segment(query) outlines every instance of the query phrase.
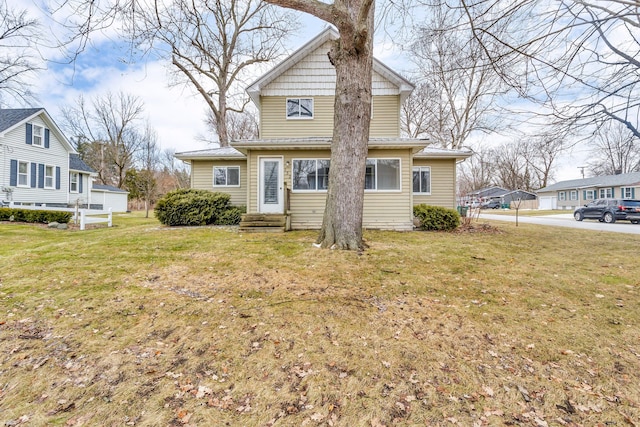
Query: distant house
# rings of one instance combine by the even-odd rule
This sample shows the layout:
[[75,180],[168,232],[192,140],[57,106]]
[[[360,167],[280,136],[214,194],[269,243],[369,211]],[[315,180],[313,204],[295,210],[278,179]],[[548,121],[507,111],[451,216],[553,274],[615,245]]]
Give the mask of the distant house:
[[538,196],[534,193],[519,189],[515,190],[509,190],[498,186],[494,186],[472,192],[467,197],[469,198],[469,202],[474,202],[478,203],[492,201],[497,201],[504,205],[510,205],[512,202],[530,200],[535,200]]
[[[93,180],[96,175],[95,171],[81,160],[77,152],[44,108],[27,108],[25,109],[0,109],[0,195],[0,199],[15,206],[67,207],[78,205],[82,207],[90,206],[94,208],[107,209],[112,206],[101,203],[95,203],[92,199]],[[126,192],[124,192],[125,212],[126,210]]]
[[540,209],[565,209],[572,210],[589,202],[595,199],[614,198],[632,199],[640,198],[640,172],[624,174],[600,176],[587,178],[563,181],[548,186],[537,191]]
[[[233,204],[246,206],[248,214],[276,214],[284,216],[290,229],[311,229],[321,227],[327,193],[332,141],[336,76],[327,54],[338,35],[336,30],[329,27],[247,88],[247,92],[258,109],[260,116],[259,139],[231,142],[231,147],[176,153],[176,158],[191,164],[191,187],[229,193]],[[374,58],[373,70],[372,111],[368,157],[366,163],[363,226],[367,228],[409,230],[413,228],[412,206],[421,203],[456,208],[456,163],[469,157],[472,152],[429,148],[427,140],[400,138],[400,106],[414,88],[412,84]]]

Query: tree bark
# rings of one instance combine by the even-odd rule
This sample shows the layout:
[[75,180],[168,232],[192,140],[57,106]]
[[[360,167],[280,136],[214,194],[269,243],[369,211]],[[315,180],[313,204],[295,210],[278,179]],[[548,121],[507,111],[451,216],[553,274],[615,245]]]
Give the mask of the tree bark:
[[322,226],[317,242],[321,247],[351,250],[360,250],[364,248],[362,232],[365,173],[371,115],[374,0],[336,0],[332,5],[315,0],[265,0],[270,3],[306,12],[335,25],[340,35],[339,39],[335,41],[329,54],[329,58],[336,71],[336,80],[334,114],[334,125],[331,149],[331,162],[329,174],[329,184]]

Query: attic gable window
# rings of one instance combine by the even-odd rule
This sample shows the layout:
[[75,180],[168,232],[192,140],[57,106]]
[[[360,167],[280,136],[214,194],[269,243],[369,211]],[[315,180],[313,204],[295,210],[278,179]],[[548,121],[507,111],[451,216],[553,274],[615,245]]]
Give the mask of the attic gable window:
[[287,119],[313,119],[313,98],[287,98],[286,111]]
[[33,124],[32,127],[32,145],[35,146],[43,147],[44,145],[44,128],[41,126]]

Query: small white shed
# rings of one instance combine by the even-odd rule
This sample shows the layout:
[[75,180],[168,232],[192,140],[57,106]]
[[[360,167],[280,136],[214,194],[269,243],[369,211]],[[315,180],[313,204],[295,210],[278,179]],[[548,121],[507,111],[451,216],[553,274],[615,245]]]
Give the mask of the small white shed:
[[112,212],[127,212],[128,208],[128,192],[113,186],[96,184],[94,183],[91,190],[91,208],[97,209],[108,210],[110,207]]

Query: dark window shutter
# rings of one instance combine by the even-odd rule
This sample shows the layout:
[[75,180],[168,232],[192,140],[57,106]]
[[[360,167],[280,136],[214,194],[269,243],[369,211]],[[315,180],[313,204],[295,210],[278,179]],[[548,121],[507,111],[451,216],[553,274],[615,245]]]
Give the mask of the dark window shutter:
[[26,125],[26,144],[32,145],[32,124],[28,123]]
[[38,188],[44,188],[45,174],[45,165],[43,164],[39,164],[38,167]]
[[50,131],[49,129],[45,129],[44,132],[44,138],[45,138],[44,142],[45,148],[49,148],[50,146]]
[[18,164],[17,160],[11,158],[10,163],[10,186],[17,186],[17,180]]
[[61,187],[61,168],[57,166],[56,168],[55,175],[56,173],[55,179],[56,177],[56,183],[55,188],[59,190]]
[[31,163],[31,175],[30,184],[31,188],[36,188],[37,180],[37,164],[35,163]]
[[583,190],[583,200],[586,200],[587,199],[587,195],[585,194],[587,194],[586,190]]
[[82,174],[78,174],[78,189],[79,193],[82,193],[83,191],[83,176]]

